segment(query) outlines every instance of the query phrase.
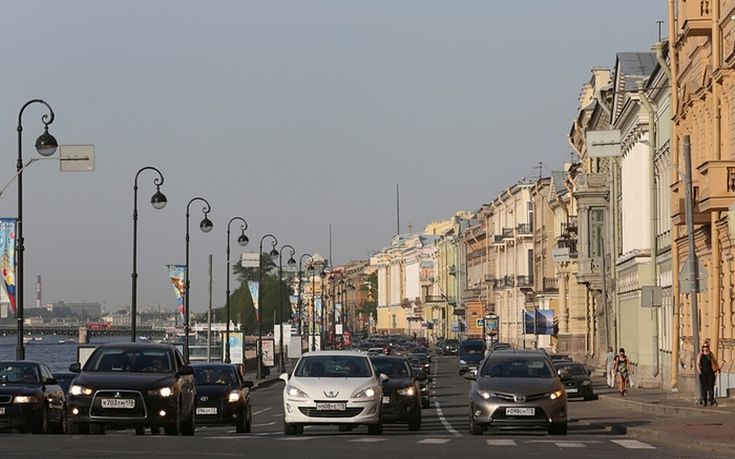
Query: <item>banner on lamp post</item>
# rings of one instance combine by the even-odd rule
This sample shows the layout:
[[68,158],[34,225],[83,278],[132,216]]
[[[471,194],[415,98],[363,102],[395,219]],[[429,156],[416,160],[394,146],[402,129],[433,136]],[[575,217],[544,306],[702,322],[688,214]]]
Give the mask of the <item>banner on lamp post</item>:
[[248,287],[254,307],[256,315],[256,320],[260,320],[259,315],[259,306],[258,302],[259,288],[259,281],[248,281]]
[[298,303],[298,296],[294,295],[290,295],[289,299],[291,307],[291,336],[300,336],[301,321],[299,316]]
[[167,267],[176,298],[177,311],[183,318],[184,314],[185,279],[185,275],[186,265],[181,265],[169,264]]
[[17,218],[0,218],[0,251],[1,257],[0,268],[2,271],[2,285],[8,297],[11,309],[14,315],[16,314],[16,295],[15,272],[15,251],[16,229]]

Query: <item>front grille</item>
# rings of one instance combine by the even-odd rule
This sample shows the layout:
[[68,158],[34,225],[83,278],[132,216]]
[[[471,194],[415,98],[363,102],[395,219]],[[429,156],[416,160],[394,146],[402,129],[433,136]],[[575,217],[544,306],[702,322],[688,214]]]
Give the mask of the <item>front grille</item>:
[[345,411],[331,410],[316,410],[316,408],[310,407],[299,407],[299,410],[305,415],[309,417],[320,418],[347,418],[354,417],[358,415],[363,411],[362,407],[347,408]]
[[[525,395],[525,399],[516,403],[524,403],[529,401],[533,401],[542,399],[546,397],[546,393],[537,394]],[[508,401],[516,402],[514,394],[499,393],[495,393],[495,398]]]
[[539,407],[535,407],[534,416],[512,416],[506,415],[506,407],[499,407],[494,411],[492,418],[494,420],[541,420],[548,421],[548,418],[544,410]]
[[12,396],[10,395],[0,395],[0,404],[8,404],[11,402],[12,398]]
[[567,387],[574,388],[572,387],[577,387],[577,385],[576,381],[572,380],[567,380],[569,381],[564,382],[564,386]]
[[[122,419],[144,419],[148,416],[144,400],[141,393],[136,391],[116,391],[100,391],[96,392],[93,398],[90,410],[90,416],[94,417],[98,417]],[[121,408],[102,408],[102,399],[131,399],[135,400],[135,407],[131,409]]]

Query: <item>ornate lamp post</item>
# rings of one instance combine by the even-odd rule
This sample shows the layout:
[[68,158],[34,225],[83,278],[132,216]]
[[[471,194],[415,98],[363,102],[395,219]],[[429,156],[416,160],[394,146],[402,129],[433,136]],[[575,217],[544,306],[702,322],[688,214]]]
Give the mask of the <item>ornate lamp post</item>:
[[[259,272],[258,297],[258,307],[262,309],[262,297],[263,287],[262,282],[263,274],[262,251],[263,243],[266,238],[272,238],[272,248],[268,255],[273,258],[280,254],[276,248],[278,242],[275,236],[271,234],[266,234],[260,239],[259,248]],[[257,372],[256,374],[258,379],[262,378],[262,366],[263,362],[262,357],[262,337],[263,333],[262,324],[262,314],[258,313],[258,332],[257,355]]]
[[202,232],[207,233],[211,232],[213,225],[212,221],[208,218],[208,214],[211,210],[211,206],[207,200],[201,197],[194,197],[188,203],[186,209],[186,233],[185,240],[186,244],[185,263],[185,299],[184,310],[185,314],[184,321],[184,331],[185,335],[184,346],[184,357],[185,363],[189,364],[189,342],[190,320],[190,289],[189,270],[190,264],[189,259],[190,237],[189,221],[190,219],[190,207],[192,203],[199,201],[205,205],[202,209],[204,216],[199,226]]
[[47,157],[52,155],[56,152],[58,145],[57,141],[48,131],[48,126],[55,120],[55,115],[50,105],[41,99],[32,99],[24,104],[19,112],[17,129],[18,137],[18,155],[16,164],[18,188],[18,200],[16,230],[16,300],[17,338],[16,360],[25,360],[25,349],[23,341],[23,333],[24,285],[24,246],[23,229],[24,225],[23,216],[23,175],[22,140],[22,115],[27,107],[36,103],[44,105],[48,110],[49,114],[43,114],[41,120],[44,125],[44,131],[37,139],[35,145],[37,152],[42,156]]
[[247,221],[241,217],[234,217],[228,222],[227,229],[226,262],[227,263],[226,274],[226,321],[225,344],[225,363],[231,363],[230,348],[230,342],[229,338],[230,334],[230,280],[231,273],[230,262],[230,244],[231,224],[236,221],[241,221],[241,234],[237,240],[239,246],[244,247],[248,244],[249,240],[245,233],[248,227]]
[[325,279],[327,276],[326,267],[325,265],[320,273],[321,282],[320,285],[320,296],[321,306],[320,323],[321,321],[320,330],[320,349],[324,349],[324,337],[325,315],[326,310],[325,295]]
[[[303,289],[302,280],[303,273],[302,266],[304,258],[309,257],[309,264],[307,268],[308,273],[313,276],[314,270],[313,261],[314,263],[313,257],[309,254],[304,253],[299,259],[297,274],[297,295],[298,321],[298,335],[303,338],[304,334],[304,317],[301,298]],[[313,289],[312,291],[312,297],[313,295]],[[308,333],[306,333],[307,337]]]
[[138,179],[142,172],[149,170],[154,171],[157,175],[152,182],[156,188],[156,192],[151,198],[151,204],[154,209],[161,210],[167,205],[167,198],[160,190],[160,186],[164,183],[164,178],[160,170],[152,166],[146,166],[138,170],[135,176],[134,183],[133,234],[133,270],[131,275],[132,283],[131,316],[131,342],[136,342],[137,304],[137,280],[138,276],[137,269],[137,236],[138,206],[137,197],[138,199]]
[[287,264],[292,267],[296,265],[296,260],[294,259],[295,251],[292,245],[287,244],[282,246],[279,256],[279,299],[278,303],[279,309],[279,351],[280,355],[279,360],[279,372],[281,373],[285,372],[284,347],[283,325],[284,321],[283,300],[283,268],[282,263],[283,253],[286,248],[290,249],[291,252]]

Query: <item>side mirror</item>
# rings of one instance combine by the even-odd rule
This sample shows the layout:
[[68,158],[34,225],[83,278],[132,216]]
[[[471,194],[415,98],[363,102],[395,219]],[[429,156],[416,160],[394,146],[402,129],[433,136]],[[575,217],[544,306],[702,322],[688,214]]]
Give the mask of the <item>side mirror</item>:
[[45,385],[58,385],[58,381],[54,378],[46,378],[44,382]]
[[591,370],[588,370],[587,372],[588,376],[591,376]]
[[418,371],[416,374],[416,379],[419,381],[423,382],[427,380],[427,376],[425,372],[423,371]]
[[388,375],[382,373],[379,375],[379,379],[381,383],[383,383],[389,381],[390,379]]
[[179,372],[179,375],[182,376],[193,375],[194,373],[193,367],[189,365],[184,365],[180,368]]
[[244,381],[242,387],[245,388],[249,389],[253,387],[254,385],[255,384],[251,381],[248,380]]
[[76,373],[80,373],[81,371],[81,365],[79,362],[75,362],[75,363],[70,364],[69,369],[70,372]]
[[464,378],[468,380],[476,380],[477,378],[477,374],[476,370],[472,370],[465,373],[464,374]]
[[287,383],[289,378],[289,374],[288,373],[284,373],[279,376],[279,379]]

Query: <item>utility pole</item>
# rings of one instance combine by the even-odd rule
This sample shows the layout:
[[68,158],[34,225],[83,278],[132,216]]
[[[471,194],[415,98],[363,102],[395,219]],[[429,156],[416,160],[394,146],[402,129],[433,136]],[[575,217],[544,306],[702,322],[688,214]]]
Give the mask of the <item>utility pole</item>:
[[400,200],[399,189],[399,185],[400,184],[396,183],[396,222],[397,226],[396,235],[400,234]]
[[[688,263],[690,290],[691,315],[693,356],[695,360],[694,364],[697,365],[696,358],[699,348],[699,332],[698,299],[699,288],[698,281],[698,260],[696,254],[694,231],[693,212],[692,182],[691,147],[689,134],[683,137],[683,151],[685,166],[685,212],[687,233],[688,249]],[[695,396],[699,397],[701,392],[700,387],[700,382],[695,371]]]
[[[211,253],[209,256],[209,302],[208,315],[207,352],[207,361],[211,362],[212,330],[212,303],[213,269],[212,271],[213,256]],[[229,320],[229,318],[226,319]]]

